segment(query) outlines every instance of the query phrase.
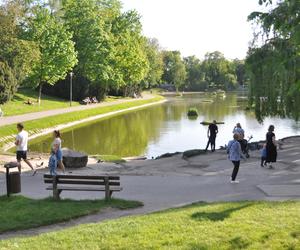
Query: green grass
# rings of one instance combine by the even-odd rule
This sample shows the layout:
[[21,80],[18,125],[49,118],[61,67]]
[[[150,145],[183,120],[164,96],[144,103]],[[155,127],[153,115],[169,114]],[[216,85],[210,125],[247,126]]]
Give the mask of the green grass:
[[93,155],[90,157],[92,157],[98,160],[105,162],[121,163],[125,163],[126,162],[122,157],[114,155]]
[[[16,94],[12,100],[7,103],[3,105],[1,105],[1,109],[3,110],[5,116],[9,116],[22,114],[35,112],[48,110],[61,108],[65,108],[69,107],[69,101],[67,100],[62,99],[45,95],[42,95],[42,101],[40,107],[37,102],[38,96],[38,92],[35,91],[31,89],[20,89],[18,93]],[[32,105],[24,104],[24,102],[30,100],[35,104]],[[72,106],[76,106],[80,104],[77,102],[72,102]]]
[[30,199],[22,196],[14,196],[7,198],[5,195],[0,198],[0,208],[1,206],[0,215],[0,233],[7,231],[25,229],[36,227],[43,225],[47,225],[69,220],[70,219],[97,212],[104,208],[111,207],[121,209],[128,209],[138,207],[142,205],[142,203],[137,201],[129,201],[117,199],[113,199],[107,202],[103,200],[84,200],[78,201],[66,199],[59,201],[55,201],[51,198],[39,200]]
[[[100,107],[92,109],[67,113],[65,114],[57,115],[54,117],[48,117],[30,121],[24,122],[25,128],[29,133],[31,135],[37,133],[42,130],[56,126],[60,124],[63,124],[79,120],[90,117],[115,111],[122,110],[133,107],[139,106],[144,104],[151,103],[159,101],[164,98],[160,96],[153,97],[155,98],[145,100],[141,100],[108,106],[104,107]],[[16,133],[16,124],[11,124],[13,125],[8,125],[0,127],[0,148],[6,143],[14,141],[14,136]]]
[[97,224],[82,225],[62,231],[44,234],[34,237],[7,240],[0,243],[0,249],[190,249],[217,249],[273,249],[300,249],[300,202],[248,202],[214,203],[210,204],[200,203],[177,209],[173,209],[148,215],[123,218],[104,222]]

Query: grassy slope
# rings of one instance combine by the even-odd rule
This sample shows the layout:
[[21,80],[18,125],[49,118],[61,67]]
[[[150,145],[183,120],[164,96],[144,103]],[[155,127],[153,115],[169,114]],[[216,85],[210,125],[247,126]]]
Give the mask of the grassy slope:
[[[69,101],[49,96],[45,95],[42,96],[42,101],[40,107],[36,102],[38,97],[38,93],[36,91],[29,89],[21,89],[14,97],[11,101],[1,106],[1,108],[4,112],[5,116],[9,116],[22,114],[35,112],[48,110],[69,107]],[[24,104],[24,102],[28,100],[29,99],[35,103],[36,104],[30,105]],[[77,102],[72,102],[72,106],[76,106],[80,104]]]
[[15,239],[0,242],[0,248],[5,249],[196,249],[294,249],[300,249],[300,202],[235,202],[229,203],[196,204],[178,209],[173,209],[148,215],[118,219],[96,224],[84,225],[61,231],[23,239]]
[[139,202],[135,201],[128,201],[116,199],[106,202],[103,200],[81,200],[83,201],[67,200],[55,201],[50,198],[39,200],[35,200],[19,196],[15,196],[8,198],[5,195],[0,198],[0,233],[6,231],[21,229],[24,229],[66,221],[74,218],[92,213],[97,212],[104,208],[110,207],[124,209],[134,208],[143,205]]
[[[91,109],[78,112],[79,111],[59,115],[55,116],[55,119],[48,117],[31,121],[25,122],[24,124],[26,129],[30,134],[34,134],[40,130],[66,123],[83,119],[101,114],[108,113],[114,111],[126,109],[132,107],[138,106],[149,103],[155,102],[163,99],[163,97],[158,96],[148,100],[138,100],[133,102],[118,104],[110,106]],[[14,136],[16,132],[16,124],[0,127],[0,138],[2,138],[2,141],[0,141],[0,147],[4,145],[6,142],[14,140]]]

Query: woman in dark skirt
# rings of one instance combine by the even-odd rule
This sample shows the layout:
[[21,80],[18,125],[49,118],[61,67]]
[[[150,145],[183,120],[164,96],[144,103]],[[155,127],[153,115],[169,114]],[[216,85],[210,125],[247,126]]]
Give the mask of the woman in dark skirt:
[[273,168],[272,163],[276,162],[277,157],[277,153],[276,142],[274,131],[275,128],[274,125],[270,125],[268,131],[268,132],[266,135],[266,162],[269,167],[269,168]]

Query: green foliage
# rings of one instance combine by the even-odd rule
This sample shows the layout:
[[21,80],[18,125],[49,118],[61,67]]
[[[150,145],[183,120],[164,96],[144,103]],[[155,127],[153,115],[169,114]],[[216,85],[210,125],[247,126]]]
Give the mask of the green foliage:
[[183,207],[145,215],[110,220],[95,224],[82,225],[65,230],[44,234],[38,236],[5,240],[1,241],[0,248],[7,249],[69,249],[75,246],[82,249],[207,249],[299,249],[300,239],[300,203],[295,201],[281,202],[246,202],[198,203]]
[[99,212],[100,210],[108,207],[122,209],[128,209],[138,207],[144,205],[140,202],[136,201],[129,201],[117,199],[113,199],[109,201],[101,200],[72,200],[66,199],[58,201],[55,201],[51,198],[39,200],[27,198],[22,196],[14,196],[7,198],[5,195],[0,198],[0,207],[1,205],[0,218],[1,222],[0,227],[0,232],[32,228],[35,227],[57,223],[93,213]]
[[185,65],[182,59],[179,51],[163,51],[164,71],[162,78],[163,82],[170,84],[172,84],[175,86],[177,93],[179,89],[179,88],[184,85],[187,74],[186,70]]
[[188,113],[187,111],[187,116],[195,116],[193,117],[198,116],[198,110],[195,108],[189,108]]
[[26,35],[29,40],[35,42],[39,49],[40,55],[39,61],[33,65],[31,74],[30,75],[30,82],[36,86],[40,86],[40,94],[43,83],[55,84],[57,81],[66,77],[68,71],[72,70],[72,69],[77,62],[75,49],[74,48],[74,43],[71,39],[72,35],[56,17],[50,13],[48,9],[38,6],[33,9],[33,16],[29,18],[28,25],[28,30],[26,30]]
[[256,46],[256,38],[260,37],[258,33],[255,37],[252,48],[250,48],[246,61],[247,70],[249,75],[251,84],[250,89],[250,105],[254,104],[257,118],[261,121],[267,116],[272,115],[278,115],[282,117],[288,116],[298,120],[300,116],[300,111],[299,107],[300,101],[300,28],[300,18],[299,14],[300,10],[300,2],[293,0],[285,0],[278,3],[278,5],[268,13],[258,12],[254,12],[249,15],[248,20],[257,22],[261,27],[261,35],[267,37],[262,46]]
[[31,72],[32,68],[32,64],[36,62],[39,57],[39,53],[37,52],[35,44],[31,42],[24,39],[23,35],[23,31],[20,26],[20,23],[23,23],[25,18],[25,11],[24,7],[20,1],[9,1],[4,4],[0,6],[0,61],[7,65],[6,68],[9,67],[11,73],[17,82],[17,86],[10,86],[11,90],[15,88],[22,84],[22,82],[25,78]]
[[2,104],[8,101],[12,98],[15,93],[17,89],[17,81],[11,69],[6,62],[1,62],[0,60],[0,104]]
[[163,57],[159,47],[159,43],[157,39],[147,39],[147,40],[145,48],[149,65],[149,70],[144,81],[147,87],[149,88],[158,84],[161,82],[161,78],[163,73],[163,65],[164,67],[163,61]]

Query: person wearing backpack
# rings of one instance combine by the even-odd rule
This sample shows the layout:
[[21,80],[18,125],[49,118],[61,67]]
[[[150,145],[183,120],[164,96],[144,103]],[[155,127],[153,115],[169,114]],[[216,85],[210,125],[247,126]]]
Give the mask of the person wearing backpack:
[[229,160],[232,161],[234,167],[232,173],[230,182],[236,184],[240,182],[237,180],[236,179],[237,174],[238,174],[240,163],[242,151],[241,150],[241,146],[238,140],[239,140],[240,136],[239,134],[235,133],[233,136],[233,140],[229,141],[227,151]]

